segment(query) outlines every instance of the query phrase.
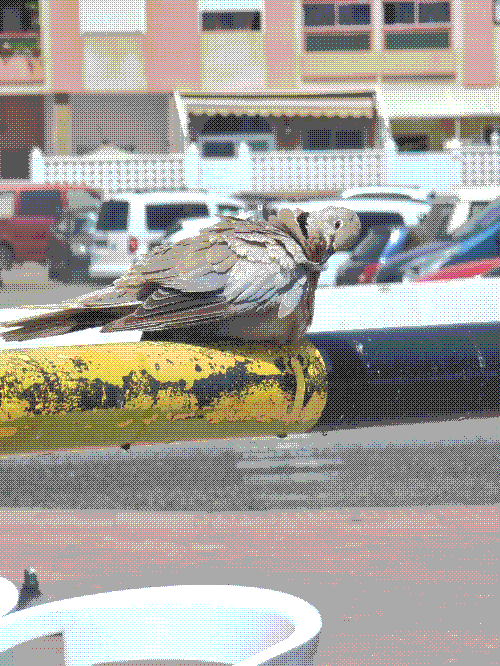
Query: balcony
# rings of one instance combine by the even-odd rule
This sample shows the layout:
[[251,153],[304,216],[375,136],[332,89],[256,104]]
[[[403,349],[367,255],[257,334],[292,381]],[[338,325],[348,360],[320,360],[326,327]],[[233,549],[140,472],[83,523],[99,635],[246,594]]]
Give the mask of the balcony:
[[38,2],[27,2],[7,3],[0,1],[0,86],[40,82],[43,80],[43,73],[40,44],[40,31]]

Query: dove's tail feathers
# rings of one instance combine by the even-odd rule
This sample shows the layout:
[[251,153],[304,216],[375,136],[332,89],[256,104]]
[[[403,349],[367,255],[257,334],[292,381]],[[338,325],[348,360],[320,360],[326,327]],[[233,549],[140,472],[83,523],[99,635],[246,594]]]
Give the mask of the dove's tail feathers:
[[101,309],[83,308],[70,308],[52,313],[47,313],[14,321],[2,322],[2,326],[7,327],[18,326],[22,327],[9,331],[5,331],[1,335],[5,341],[25,341],[40,338],[55,336],[101,326],[133,310],[136,306],[123,307],[118,308]]

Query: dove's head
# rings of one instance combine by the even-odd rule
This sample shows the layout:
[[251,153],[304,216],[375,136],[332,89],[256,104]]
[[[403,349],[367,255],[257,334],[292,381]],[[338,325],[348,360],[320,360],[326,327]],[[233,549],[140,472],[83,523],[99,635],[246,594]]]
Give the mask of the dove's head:
[[310,245],[314,261],[321,263],[325,261],[336,251],[349,249],[356,243],[361,231],[361,223],[358,216],[354,211],[344,208],[330,206],[322,210],[310,213],[305,220],[305,225],[308,241]]

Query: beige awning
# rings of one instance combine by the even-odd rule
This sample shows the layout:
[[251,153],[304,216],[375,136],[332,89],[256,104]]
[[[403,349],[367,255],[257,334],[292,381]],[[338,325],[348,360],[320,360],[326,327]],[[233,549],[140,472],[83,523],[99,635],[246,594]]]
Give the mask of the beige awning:
[[219,114],[225,116],[232,114],[240,116],[245,115],[253,116],[257,115],[278,117],[283,116],[294,117],[292,116],[339,117],[343,118],[350,117],[373,117],[374,113],[373,101],[371,97],[302,97],[298,96],[264,97],[221,97],[183,96],[186,112],[195,115],[214,115]]
[[471,116],[495,116],[500,115],[500,91],[496,89],[474,89],[443,87],[435,87],[424,89],[413,88],[410,94],[406,88],[396,89],[381,88],[379,94],[383,99],[378,99],[378,104],[385,102],[388,118],[431,117],[450,118],[455,118]]

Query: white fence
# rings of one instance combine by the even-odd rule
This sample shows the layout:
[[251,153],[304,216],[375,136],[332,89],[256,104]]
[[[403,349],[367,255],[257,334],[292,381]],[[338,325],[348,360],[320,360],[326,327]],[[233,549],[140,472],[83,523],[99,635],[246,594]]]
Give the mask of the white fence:
[[200,189],[232,192],[243,191],[253,192],[334,190],[360,186],[394,185],[427,187],[442,192],[462,187],[500,185],[500,151],[493,147],[466,147],[451,151],[404,154],[388,149],[375,149],[336,151],[276,151],[251,155],[246,144],[242,144],[236,158],[207,159],[202,158],[196,145],[191,143],[185,154],[157,154],[70,156],[44,156],[39,149],[34,149],[31,156],[31,181],[51,183],[85,183],[103,189],[106,194],[131,190]]

